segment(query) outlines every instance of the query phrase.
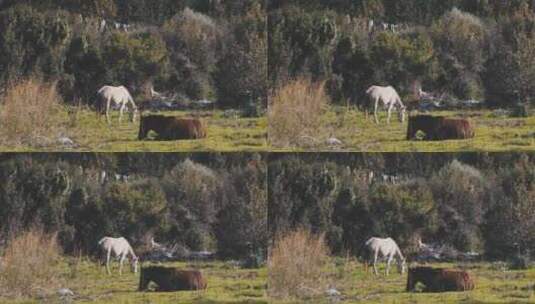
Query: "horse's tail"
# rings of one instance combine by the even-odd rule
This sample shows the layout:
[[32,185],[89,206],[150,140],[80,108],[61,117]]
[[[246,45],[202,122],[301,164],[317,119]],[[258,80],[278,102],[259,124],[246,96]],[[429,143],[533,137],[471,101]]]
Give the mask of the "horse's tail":
[[102,244],[107,238],[108,237],[103,237],[103,238],[99,240],[98,245],[102,245]]
[[370,94],[372,90],[373,90],[375,86],[371,86],[366,90],[366,94]]

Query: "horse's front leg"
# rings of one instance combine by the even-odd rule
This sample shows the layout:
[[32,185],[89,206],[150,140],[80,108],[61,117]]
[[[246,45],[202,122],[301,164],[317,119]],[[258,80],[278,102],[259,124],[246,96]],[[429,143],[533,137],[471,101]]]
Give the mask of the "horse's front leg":
[[377,111],[378,113],[378,104],[379,100],[377,99],[375,100],[374,111],[374,116],[376,124],[379,124],[378,116]]
[[387,261],[386,270],[385,272],[387,277],[389,274],[389,272],[392,260],[392,257],[389,257]]
[[123,254],[120,259],[120,261],[119,274],[122,275],[123,264],[125,259],[125,257]]
[[391,114],[393,106],[391,103],[388,108],[387,124],[390,124]]
[[120,108],[119,121],[119,123],[121,123],[123,115],[124,110],[126,106],[125,102],[124,104],[123,102]]
[[373,266],[374,270],[374,274],[377,275],[379,274],[377,268],[376,264],[377,264],[378,255],[377,251],[374,256]]

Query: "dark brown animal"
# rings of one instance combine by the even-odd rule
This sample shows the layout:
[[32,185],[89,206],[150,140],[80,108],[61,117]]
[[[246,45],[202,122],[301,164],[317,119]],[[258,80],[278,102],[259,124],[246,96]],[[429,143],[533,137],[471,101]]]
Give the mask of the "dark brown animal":
[[425,285],[424,292],[435,292],[458,291],[474,290],[475,286],[474,282],[469,273],[461,270],[441,268],[423,267],[415,267],[409,269],[407,281],[406,291],[413,291],[417,283],[419,282]]
[[140,140],[144,139],[151,130],[158,134],[158,139],[165,140],[196,139],[206,138],[206,128],[200,119],[180,118],[172,116],[156,115],[141,116],[138,138]]
[[424,139],[429,140],[465,139],[473,138],[475,134],[473,125],[469,120],[463,119],[452,119],[439,116],[423,115],[409,117],[407,133],[407,141],[415,138],[417,131],[422,131],[426,134]]
[[146,291],[150,282],[154,282],[158,286],[157,291],[167,291],[190,290],[201,290],[207,288],[207,282],[200,271],[192,270],[179,270],[178,268],[174,268],[158,266],[151,266],[147,267],[142,267],[140,275],[139,291]]

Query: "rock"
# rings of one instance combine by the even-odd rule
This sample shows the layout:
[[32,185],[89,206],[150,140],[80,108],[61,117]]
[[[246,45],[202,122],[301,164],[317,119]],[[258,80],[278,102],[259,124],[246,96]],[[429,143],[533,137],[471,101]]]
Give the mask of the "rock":
[[76,145],[75,144],[73,140],[67,137],[63,136],[58,138],[58,143],[64,146],[72,147]]
[[336,297],[341,296],[341,293],[337,290],[334,288],[329,288],[331,289],[327,289],[326,292],[327,296],[332,297]]
[[67,288],[60,288],[58,291],[58,295],[61,297],[70,297],[74,296],[74,292],[71,290]]
[[331,137],[326,140],[326,142],[327,144],[333,146],[338,146],[344,144],[339,139],[332,137]]

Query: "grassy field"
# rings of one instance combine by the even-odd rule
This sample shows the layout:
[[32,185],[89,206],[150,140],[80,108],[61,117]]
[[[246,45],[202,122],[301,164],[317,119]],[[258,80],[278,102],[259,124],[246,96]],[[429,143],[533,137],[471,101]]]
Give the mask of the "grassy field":
[[[111,125],[106,124],[105,116],[100,121],[93,111],[83,109],[67,117],[63,117],[64,123],[65,135],[74,141],[75,147],[65,147],[56,142],[54,138],[50,138],[51,144],[40,147],[32,146],[0,146],[0,150],[8,152],[13,151],[22,151],[26,152],[41,151],[45,152],[60,151],[128,152],[141,152],[152,151],[156,152],[179,151],[263,151],[267,150],[267,121],[266,117],[256,118],[224,117],[223,111],[218,110],[212,111],[194,112],[203,118],[208,125],[207,138],[200,140],[158,141],[152,139],[139,141],[137,137],[139,129],[139,119],[134,123],[128,122],[128,114],[120,125],[118,121],[118,113],[114,110]],[[182,111],[174,111],[170,112],[159,112],[165,115],[187,116],[192,113]]]
[[16,299],[0,298],[0,303],[67,303],[71,302],[82,303],[159,303],[171,303],[175,304],[186,303],[267,303],[266,294],[266,287],[267,269],[240,269],[223,262],[209,262],[187,263],[183,262],[165,263],[164,266],[173,266],[185,269],[198,269],[202,271],[208,282],[208,290],[200,291],[156,292],[152,291],[146,292],[138,292],[139,274],[135,274],[125,265],[122,276],[119,277],[117,263],[114,264],[111,276],[107,275],[104,268],[94,263],[84,260],[75,264],[66,262],[60,267],[62,286],[71,289],[76,295],[71,299],[62,299],[57,295],[47,296],[35,299]]
[[[331,276],[334,288],[341,292],[340,303],[466,303],[535,303],[535,269],[523,271],[514,271],[504,270],[498,264],[482,263],[458,265],[454,264],[435,264],[434,267],[456,267],[467,269],[475,278],[476,287],[474,291],[463,292],[429,293],[415,292],[411,293],[405,292],[406,282],[406,275],[400,275],[395,266],[389,277],[385,277],[383,272],[378,276],[374,276],[371,272],[366,273],[362,265],[355,262],[347,263],[340,261],[335,272]],[[308,300],[317,303],[332,303],[334,299],[324,298]],[[299,301],[272,301],[272,303],[296,303]]]
[[[452,111],[433,112],[432,115],[441,115],[457,117],[469,117],[474,122],[476,127],[474,139],[466,140],[426,141],[406,141],[407,120],[403,125],[397,119],[397,113],[393,113],[391,124],[386,125],[386,115],[384,111],[380,114],[380,125],[375,124],[372,114],[367,119],[365,113],[356,110],[333,106],[322,116],[321,125],[321,132],[314,134],[313,139],[303,140],[293,148],[278,147],[274,150],[287,151],[304,151],[308,150],[323,151],[339,150],[345,151],[386,152],[444,152],[467,151],[522,151],[535,150],[535,116],[526,118],[494,117],[492,110]],[[331,136],[335,137],[342,141],[343,146],[329,146],[324,142]]]

